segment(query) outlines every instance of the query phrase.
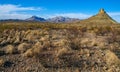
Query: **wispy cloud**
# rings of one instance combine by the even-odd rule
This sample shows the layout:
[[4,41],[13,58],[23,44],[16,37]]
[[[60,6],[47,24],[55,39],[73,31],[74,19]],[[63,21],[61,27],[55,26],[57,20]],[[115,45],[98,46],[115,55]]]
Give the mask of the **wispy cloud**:
[[25,19],[32,16],[33,15],[27,14],[21,14],[17,13],[14,13],[10,14],[4,14],[0,15],[0,19]]
[[4,13],[8,13],[12,12],[21,11],[34,10],[41,10],[43,9],[39,7],[35,8],[37,7],[22,7],[21,5],[17,5],[7,4],[3,4],[5,5],[0,5],[0,12]]
[[29,14],[23,13],[20,12],[31,11],[39,11],[44,9],[40,7],[24,7],[20,5],[6,4],[2,4],[4,5],[0,5],[0,19],[17,19],[15,18],[20,19],[24,19],[32,15]]
[[114,19],[119,22],[120,22],[120,12],[109,12],[108,14]]
[[108,14],[112,16],[118,16],[119,15],[120,17],[120,12],[109,12]]

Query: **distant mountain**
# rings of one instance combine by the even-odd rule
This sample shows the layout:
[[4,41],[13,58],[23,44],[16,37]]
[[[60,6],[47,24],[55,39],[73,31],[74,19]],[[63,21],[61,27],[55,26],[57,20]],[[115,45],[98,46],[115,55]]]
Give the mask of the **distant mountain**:
[[56,23],[69,22],[78,21],[80,19],[66,17],[60,16],[55,17],[53,18],[45,19],[40,17],[34,16],[33,16],[29,18],[24,21],[33,21],[46,22],[52,22]]
[[79,19],[75,18],[71,18],[67,17],[59,16],[53,18],[45,19],[40,17],[34,16],[31,17],[24,20],[16,19],[10,19],[0,20],[0,22],[7,21],[31,21],[44,22],[49,22],[58,23],[62,23],[66,22],[66,23],[70,22],[81,21]]
[[5,20],[0,20],[0,22],[11,21],[20,22],[18,21],[23,21],[25,20],[15,19],[3,19]]
[[34,16],[33,16],[29,18],[24,20],[29,21],[36,21],[45,22],[47,20],[45,19],[40,17]]
[[47,19],[48,22],[53,22],[57,23],[62,22],[69,22],[78,21],[80,19],[74,18],[65,17],[61,16],[57,16],[57,17]]
[[106,13],[104,9],[100,9],[99,13],[87,19],[80,21],[82,23],[90,23],[88,24],[92,23],[90,24],[94,23],[95,25],[95,23],[99,24],[97,23],[104,24],[113,24],[118,23],[113,19]]

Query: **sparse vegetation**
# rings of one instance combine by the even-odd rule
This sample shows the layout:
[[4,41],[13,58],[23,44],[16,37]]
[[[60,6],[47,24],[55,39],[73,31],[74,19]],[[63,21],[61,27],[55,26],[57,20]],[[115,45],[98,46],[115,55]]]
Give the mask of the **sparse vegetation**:
[[[117,67],[117,70],[115,71],[119,72],[120,70],[119,66],[120,64],[120,55],[119,53],[120,47],[119,43],[120,44],[119,40],[120,34],[120,25],[114,24],[110,26],[108,25],[101,25],[103,24],[97,25],[91,25],[83,24],[85,25],[77,24],[79,25],[73,24],[44,24],[38,23],[30,24],[23,24],[19,22],[20,23],[12,24],[11,23],[12,31],[11,28],[8,26],[11,24],[4,24],[3,32],[1,29],[0,42],[0,48],[1,46],[0,53],[0,57],[4,58],[4,54],[8,59],[13,59],[13,63],[17,63],[18,62],[14,61],[14,58],[9,57],[12,56],[16,58],[17,59],[19,57],[22,58],[22,61],[31,59],[32,60],[37,60],[36,63],[37,63],[36,68],[40,67],[38,65],[40,64],[42,69],[37,69],[38,71],[43,70],[42,72],[47,71],[49,71],[54,72],[58,70],[63,72],[67,70],[68,71],[90,71],[94,71],[96,72],[100,70],[96,69],[97,66],[101,71],[102,72],[112,71],[116,69]],[[28,70],[37,70],[31,67],[34,65],[31,63],[32,64],[28,67],[31,68]],[[15,28],[18,27],[19,25],[19,28]],[[23,27],[27,26],[26,27],[26,28]],[[25,63],[29,64],[26,62],[25,62]],[[14,56],[19,56],[17,57]],[[1,62],[2,64],[2,59]],[[15,68],[17,67],[16,65]]]
[[[56,71],[65,72],[120,72],[120,26],[119,24],[108,23],[103,20],[102,21],[102,23],[92,22],[89,22],[89,18],[86,22],[83,21],[75,23],[70,23],[66,24],[62,23],[56,24],[58,23],[51,23],[29,22],[1,22],[0,27],[0,69],[6,70],[4,71],[7,72],[22,72],[25,70],[29,72],[29,71],[36,72],[58,72]],[[4,62],[4,60],[3,59],[11,61],[5,63],[5,66],[3,66]],[[94,18],[92,18],[95,22]],[[98,19],[96,20],[99,22]]]

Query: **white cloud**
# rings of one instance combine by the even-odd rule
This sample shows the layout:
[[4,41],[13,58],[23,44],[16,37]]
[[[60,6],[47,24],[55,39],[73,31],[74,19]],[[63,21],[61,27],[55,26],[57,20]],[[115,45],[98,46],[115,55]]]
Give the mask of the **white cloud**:
[[17,13],[14,13],[10,14],[4,14],[0,15],[0,19],[25,19],[31,17],[33,15],[27,14],[21,14]]
[[108,13],[109,15],[114,16],[118,16],[119,15],[120,17],[120,12],[112,12]]
[[109,12],[108,14],[115,20],[118,22],[120,22],[120,12]]
[[39,8],[31,7],[23,7],[19,5],[6,4],[2,5],[0,5],[0,13],[8,13],[12,12],[21,11],[34,10],[42,10],[42,8],[37,7]]
[[30,11],[38,11],[43,10],[43,8],[37,7],[23,7],[20,5],[4,4],[2,5],[0,5],[0,19],[24,19],[30,17],[28,16],[32,16],[32,15],[24,13],[21,12]]

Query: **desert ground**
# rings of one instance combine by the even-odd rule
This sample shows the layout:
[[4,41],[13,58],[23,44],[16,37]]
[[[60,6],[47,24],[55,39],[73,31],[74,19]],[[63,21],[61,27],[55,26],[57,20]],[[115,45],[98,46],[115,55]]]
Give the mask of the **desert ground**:
[[55,23],[45,22],[25,21],[19,21],[21,22],[15,21],[4,21],[0,22],[0,72],[120,72],[120,24],[115,21],[102,9],[98,14],[89,18],[85,20],[68,23]]
[[0,72],[120,72],[120,25],[118,24],[94,24],[90,25],[86,24],[56,24],[42,23],[32,22],[34,23],[28,22],[2,22],[0,25]]

